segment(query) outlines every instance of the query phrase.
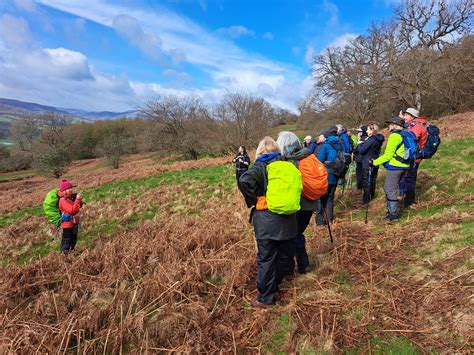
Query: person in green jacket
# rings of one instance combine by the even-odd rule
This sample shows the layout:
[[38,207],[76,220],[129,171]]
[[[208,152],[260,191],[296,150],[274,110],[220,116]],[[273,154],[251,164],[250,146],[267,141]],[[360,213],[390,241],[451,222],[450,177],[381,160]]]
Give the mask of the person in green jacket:
[[387,210],[388,210],[386,219],[391,222],[398,219],[398,192],[399,182],[405,172],[409,167],[409,165],[402,162],[396,157],[403,158],[404,154],[404,149],[403,139],[400,133],[403,128],[404,120],[399,117],[394,117],[390,120],[386,121],[389,125],[390,134],[388,138],[384,154],[374,160],[369,162],[369,165],[374,166],[378,166],[382,165],[387,169],[384,188],[386,196]]

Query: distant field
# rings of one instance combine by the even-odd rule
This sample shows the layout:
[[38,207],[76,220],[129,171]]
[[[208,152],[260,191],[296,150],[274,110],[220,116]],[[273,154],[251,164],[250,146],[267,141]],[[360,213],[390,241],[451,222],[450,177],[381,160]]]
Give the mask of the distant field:
[[14,144],[14,142],[9,140],[4,139],[0,139],[0,145],[7,146],[13,146]]

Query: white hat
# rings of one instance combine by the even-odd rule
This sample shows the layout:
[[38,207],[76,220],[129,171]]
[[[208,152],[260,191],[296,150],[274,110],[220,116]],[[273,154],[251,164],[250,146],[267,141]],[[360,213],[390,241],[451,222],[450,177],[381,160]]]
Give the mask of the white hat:
[[308,137],[307,135],[304,139],[305,142],[310,142],[312,138],[312,137],[308,135]]
[[419,111],[417,109],[413,108],[409,108],[405,110],[405,113],[407,113],[416,118],[420,117],[419,116]]

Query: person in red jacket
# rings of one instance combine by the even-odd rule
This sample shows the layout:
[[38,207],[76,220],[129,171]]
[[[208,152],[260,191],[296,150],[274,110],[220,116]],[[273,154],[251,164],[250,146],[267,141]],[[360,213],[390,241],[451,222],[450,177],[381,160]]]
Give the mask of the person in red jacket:
[[[400,116],[405,120],[406,128],[414,133],[421,149],[423,149],[427,141],[428,136],[426,119],[420,117],[419,111],[413,108],[409,108],[402,112]],[[404,177],[401,182],[400,189],[401,194],[404,195],[404,207],[409,207],[416,202],[416,182],[418,169],[422,159],[418,159],[412,168],[408,169]]]
[[71,182],[67,180],[62,180],[59,190],[59,208],[61,215],[61,223],[62,235],[60,251],[65,254],[74,249],[77,241],[78,230],[80,219],[80,210],[82,206],[82,195],[73,193],[75,185]]

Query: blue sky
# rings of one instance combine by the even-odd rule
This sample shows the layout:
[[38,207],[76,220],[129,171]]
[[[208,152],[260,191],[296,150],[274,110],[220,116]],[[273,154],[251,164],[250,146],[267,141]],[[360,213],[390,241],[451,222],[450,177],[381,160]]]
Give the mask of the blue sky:
[[394,0],[337,1],[333,0],[315,1],[293,0],[262,1],[178,0],[0,0],[0,96],[56,106],[94,110],[122,111],[135,108],[147,100],[161,94],[196,95],[210,103],[217,102],[226,90],[250,92],[264,97],[275,106],[294,110],[298,102],[311,88],[311,66],[314,56],[329,46],[342,46],[350,38],[364,33],[371,23],[392,16]]

